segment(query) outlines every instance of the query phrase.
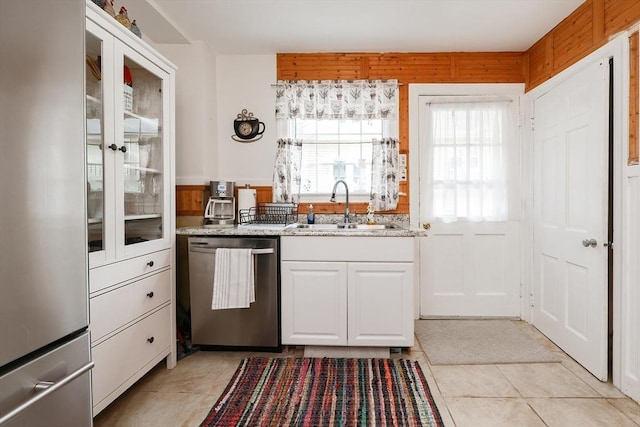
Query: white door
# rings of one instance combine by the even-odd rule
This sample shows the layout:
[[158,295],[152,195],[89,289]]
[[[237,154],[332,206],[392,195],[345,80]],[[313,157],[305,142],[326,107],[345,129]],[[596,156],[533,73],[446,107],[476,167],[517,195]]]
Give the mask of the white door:
[[[519,233],[518,222],[514,220],[477,222],[465,220],[450,223],[431,221],[429,211],[432,202],[426,182],[435,169],[428,134],[430,116],[428,104],[430,96],[419,96],[419,100],[420,204],[420,224],[429,223],[428,237],[420,239],[420,316],[424,318],[435,317],[515,317],[520,315],[519,256]],[[511,151],[508,159],[518,161],[519,144],[516,139],[509,140]],[[515,116],[518,109],[515,97],[511,107]],[[510,200],[509,208],[518,205],[517,200]],[[516,189],[510,194],[519,194]],[[459,129],[451,129],[452,134]]]
[[607,304],[608,298],[607,249],[604,245],[607,238],[608,179],[608,58],[593,63],[571,78],[551,89],[534,100],[534,201],[533,322],[538,329],[602,381],[607,379]]

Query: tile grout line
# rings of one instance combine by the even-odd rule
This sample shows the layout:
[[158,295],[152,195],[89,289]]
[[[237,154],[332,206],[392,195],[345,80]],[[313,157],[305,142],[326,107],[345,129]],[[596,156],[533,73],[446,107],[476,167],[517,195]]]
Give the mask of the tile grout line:
[[429,372],[430,376],[433,380],[433,382],[438,391],[438,395],[440,396],[440,400],[445,404],[446,410],[449,415],[449,417],[453,423],[455,427],[456,423],[452,413],[446,400],[442,393],[442,392],[435,376],[431,368],[431,364],[428,358],[428,356],[423,347],[422,344],[415,333],[414,338],[415,342],[417,342],[420,349],[423,355],[425,363]]

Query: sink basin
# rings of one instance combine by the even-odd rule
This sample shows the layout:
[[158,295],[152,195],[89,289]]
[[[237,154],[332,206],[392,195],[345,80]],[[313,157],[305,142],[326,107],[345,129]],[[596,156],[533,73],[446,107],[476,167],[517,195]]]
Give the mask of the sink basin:
[[338,228],[338,224],[296,224],[298,225],[294,228],[301,229],[322,230],[337,230]]
[[400,229],[402,228],[394,224],[350,224],[349,227],[350,229],[367,230],[375,230],[396,229]]
[[345,231],[366,230],[380,230],[403,229],[399,226],[394,224],[354,224],[298,224],[295,228],[299,229],[312,230],[326,231],[335,230]]

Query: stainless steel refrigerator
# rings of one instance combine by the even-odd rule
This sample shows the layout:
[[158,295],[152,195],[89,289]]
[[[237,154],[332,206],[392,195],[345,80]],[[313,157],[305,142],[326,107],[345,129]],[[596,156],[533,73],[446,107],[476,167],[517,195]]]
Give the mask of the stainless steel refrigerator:
[[85,0],[0,0],[0,426],[92,426],[90,375],[91,364],[88,322],[87,247],[85,217],[85,197],[86,191],[84,134]]

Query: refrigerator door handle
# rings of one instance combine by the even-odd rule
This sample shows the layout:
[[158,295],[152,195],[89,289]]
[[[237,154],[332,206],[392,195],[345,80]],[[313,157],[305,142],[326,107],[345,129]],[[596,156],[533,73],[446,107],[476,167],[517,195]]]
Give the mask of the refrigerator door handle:
[[89,362],[88,364],[80,368],[57,382],[41,381],[34,385],[34,389],[37,394],[32,398],[10,411],[0,418],[0,425],[1,425],[18,415],[45,397],[55,392],[93,368],[94,366],[94,362]]

